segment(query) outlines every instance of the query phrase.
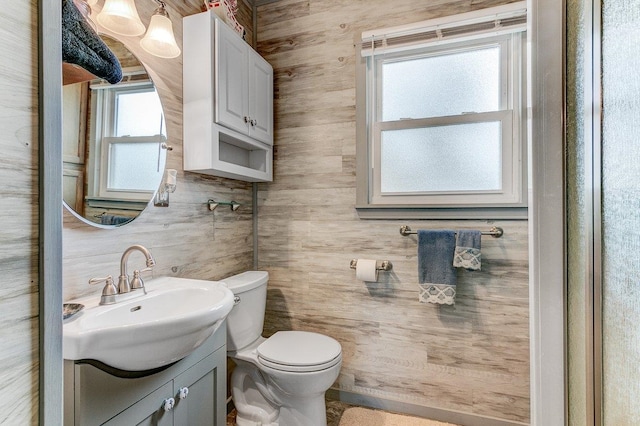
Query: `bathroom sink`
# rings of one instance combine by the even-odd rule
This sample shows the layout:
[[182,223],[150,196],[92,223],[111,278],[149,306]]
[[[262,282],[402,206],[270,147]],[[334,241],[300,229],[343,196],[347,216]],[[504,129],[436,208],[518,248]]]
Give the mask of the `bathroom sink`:
[[204,342],[221,324],[233,308],[233,293],[220,282],[168,277],[162,277],[145,281],[147,295],[141,289],[123,296],[128,298],[111,305],[99,305],[100,296],[77,300],[86,308],[63,323],[63,355],[65,359],[98,361],[116,369],[127,371],[144,371],[166,366],[187,356]]

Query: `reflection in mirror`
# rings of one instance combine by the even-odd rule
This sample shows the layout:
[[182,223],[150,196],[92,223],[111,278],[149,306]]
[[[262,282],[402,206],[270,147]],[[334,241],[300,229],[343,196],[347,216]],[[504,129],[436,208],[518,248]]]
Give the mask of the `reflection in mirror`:
[[63,86],[63,196],[65,205],[77,216],[91,224],[115,226],[130,222],[147,206],[157,190],[163,175],[166,158],[166,129],[161,103],[154,86],[144,67],[122,43],[102,34],[103,40],[116,55],[122,64],[124,78],[120,83],[113,85],[99,79]]

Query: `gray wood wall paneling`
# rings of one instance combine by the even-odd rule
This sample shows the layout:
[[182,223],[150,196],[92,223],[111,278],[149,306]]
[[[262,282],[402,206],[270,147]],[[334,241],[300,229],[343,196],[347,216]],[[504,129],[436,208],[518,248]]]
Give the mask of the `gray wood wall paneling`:
[[[0,191],[3,202],[1,214],[5,224],[2,233],[3,250],[0,256],[4,276],[0,290],[1,317],[0,380],[7,391],[0,402],[0,424],[61,424],[61,392],[61,335],[60,306],[62,298],[62,253],[60,249],[60,224],[62,220],[60,185],[61,172],[57,142],[60,138],[60,109],[55,107],[60,98],[60,69],[49,70],[51,57],[60,57],[59,30],[60,2],[32,1],[28,2],[10,2],[5,5],[0,27],[3,40],[0,51],[5,58],[12,57],[0,71],[2,82],[0,145],[3,151],[3,163],[0,174],[4,183]],[[176,194],[178,208],[170,208],[155,216],[149,211],[141,221],[145,226],[136,224],[114,231],[97,230],[80,223],[65,211],[65,291],[67,298],[98,291],[86,287],[86,278],[116,268],[120,250],[139,240],[133,230],[144,236],[158,234],[158,240],[169,247],[168,241],[192,241],[172,246],[173,251],[157,253],[165,262],[159,274],[168,270],[177,275],[216,278],[251,268],[251,200],[250,185],[227,180],[190,175],[182,179],[183,191]],[[169,65],[158,63],[159,75],[171,83],[160,84],[175,152],[170,166],[181,169],[181,78],[181,60],[177,59]],[[209,213],[203,203],[210,197],[235,200],[244,203],[239,212],[232,215],[225,212]],[[180,9],[170,9],[177,33],[181,33],[181,16],[200,11],[200,2],[190,0],[177,5]],[[149,21],[154,5],[140,7],[143,20]],[[187,231],[173,224],[192,223]],[[38,76],[39,62],[47,77]],[[112,243],[111,257],[104,248]],[[251,22],[243,22],[251,33]],[[147,244],[156,252],[154,244]]]
[[0,171],[0,215],[3,225],[1,231],[0,267],[2,271],[0,290],[0,381],[3,391],[0,400],[0,424],[16,424],[25,425],[38,423],[39,345],[39,289],[41,282],[38,274],[39,268],[38,169],[39,165],[38,156],[38,0],[3,3],[3,12],[0,16],[0,55],[6,59],[0,69],[0,148],[2,152]]
[[[275,68],[275,182],[258,186],[259,267],[270,272],[266,325],[267,335],[282,329],[316,330],[336,338],[343,345],[343,368],[333,390],[375,400],[472,414],[481,418],[518,423],[529,422],[528,242],[526,221],[467,220],[463,221],[360,220],[355,211],[355,76],[354,36],[363,30],[390,26],[493,6],[507,2],[443,0],[427,4],[414,0],[389,2],[314,1],[284,0],[258,6],[257,49]],[[456,307],[441,307],[417,303],[416,237],[401,237],[398,230],[403,223],[418,228],[488,228],[495,224],[505,228],[503,239],[483,238],[483,271],[475,273],[460,272]],[[395,268],[374,284],[358,282],[349,266],[350,258],[391,259]]]
[[[169,208],[149,207],[132,223],[120,228],[105,230],[86,226],[65,210],[64,217],[64,296],[65,300],[99,292],[99,288],[88,287],[87,280],[92,277],[118,274],[120,257],[125,248],[133,244],[142,244],[151,250],[157,262],[153,276],[175,276],[205,279],[220,279],[253,267],[252,187],[250,183],[183,172],[182,167],[182,58],[162,59],[151,56],[140,48],[135,37],[123,41],[127,46],[149,69],[162,101],[167,122],[168,142],[175,149],[168,153],[167,167],[178,169],[177,191],[171,195]],[[202,11],[202,2],[193,0],[182,2],[169,2],[168,9],[178,44],[182,46],[182,17]],[[225,201],[234,200],[242,204],[237,212],[221,207],[210,213],[206,204],[209,198]],[[248,40],[252,38],[251,10],[241,1],[238,20],[247,28]],[[138,2],[137,6],[142,20],[147,25],[155,7],[154,3]],[[144,266],[143,257],[135,255],[130,258],[129,270]]]

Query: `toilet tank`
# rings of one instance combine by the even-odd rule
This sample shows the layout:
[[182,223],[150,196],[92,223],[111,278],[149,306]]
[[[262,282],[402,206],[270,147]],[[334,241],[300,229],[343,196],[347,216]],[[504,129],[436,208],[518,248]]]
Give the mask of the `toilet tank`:
[[267,291],[268,271],[248,271],[243,273],[226,278],[222,280],[233,293],[236,303],[227,318],[227,351],[243,349],[261,336],[263,330]]

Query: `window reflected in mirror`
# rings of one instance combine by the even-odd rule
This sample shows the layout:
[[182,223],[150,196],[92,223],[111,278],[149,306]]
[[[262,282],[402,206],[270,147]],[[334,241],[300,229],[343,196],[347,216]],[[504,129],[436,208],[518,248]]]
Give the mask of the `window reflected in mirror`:
[[120,83],[113,85],[99,79],[63,86],[64,201],[66,206],[79,217],[91,224],[110,225],[120,225],[129,222],[139,215],[153,197],[163,176],[166,159],[166,127],[161,103],[153,83],[141,62],[118,41],[102,35],[106,44],[111,48],[121,61],[124,77]]

